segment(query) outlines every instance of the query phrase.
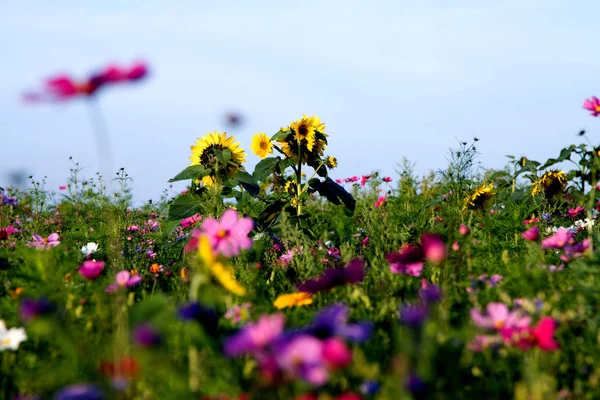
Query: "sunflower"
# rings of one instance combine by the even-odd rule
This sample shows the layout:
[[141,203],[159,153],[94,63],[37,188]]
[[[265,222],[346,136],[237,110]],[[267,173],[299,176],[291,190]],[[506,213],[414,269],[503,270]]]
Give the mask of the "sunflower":
[[268,136],[261,132],[252,137],[251,149],[255,154],[261,158],[265,158],[269,154],[273,154],[273,144]]
[[327,136],[324,132],[325,128],[325,124],[316,116],[307,117],[305,115],[300,119],[295,121],[286,128],[281,128],[281,132],[289,132],[286,136],[278,138],[277,141],[280,146],[282,152],[288,157],[297,157],[298,153],[298,145],[302,146],[302,162],[312,164],[318,164],[316,161],[323,153],[327,145]]
[[[215,130],[214,132],[205,134],[202,138],[198,138],[195,144],[191,146],[192,153],[190,159],[193,165],[201,165],[212,170],[211,174],[203,178],[202,181],[205,185],[212,185],[216,180],[216,171],[230,178],[243,167],[241,166],[245,161],[246,152],[240,148],[239,142],[234,142],[235,137],[227,137],[227,133],[221,133]],[[229,150],[230,156],[225,165],[219,165],[217,160],[222,159],[223,150]]]
[[273,304],[277,309],[281,309],[289,307],[298,306],[302,306],[312,304],[313,302],[312,294],[305,292],[299,292],[297,293],[283,294],[277,297]]
[[492,183],[488,185],[483,184],[480,188],[476,189],[474,193],[467,197],[465,200],[463,209],[483,209],[487,204],[495,195],[494,187]]
[[543,174],[541,178],[536,181],[533,185],[532,196],[543,193],[547,199],[555,196],[563,191],[568,182],[565,172],[561,171],[554,170],[552,171],[548,171]]
[[328,156],[325,160],[325,165],[326,163],[327,167],[331,169],[336,168],[338,164],[337,159],[337,158],[332,156]]

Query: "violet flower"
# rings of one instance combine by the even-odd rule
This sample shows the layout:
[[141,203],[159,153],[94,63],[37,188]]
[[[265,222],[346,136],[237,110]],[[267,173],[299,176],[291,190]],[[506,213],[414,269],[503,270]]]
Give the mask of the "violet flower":
[[55,305],[48,300],[47,298],[42,296],[36,300],[32,299],[27,299],[23,300],[20,306],[20,317],[24,322],[28,322],[38,317],[50,314],[55,310]]
[[349,310],[344,304],[334,304],[322,310],[315,315],[311,324],[306,328],[299,332],[309,334],[321,339],[325,339],[333,337],[340,337],[355,342],[361,342],[366,340],[371,336],[373,325],[369,322],[365,322],[352,324],[348,324]]
[[308,280],[297,286],[299,291],[303,292],[314,293],[330,290],[337,286],[348,284],[354,284],[363,281],[365,274],[363,261],[360,259],[354,259],[349,262],[348,267],[336,267],[328,269],[320,277]]
[[105,290],[107,292],[114,292],[118,290],[123,289],[137,285],[141,282],[142,278],[138,275],[132,275],[129,271],[123,270],[116,274],[116,278],[114,282],[108,286]]
[[256,353],[264,349],[265,346],[269,345],[280,336],[283,331],[285,320],[284,314],[275,314],[271,315],[262,315],[257,322],[248,324],[235,334],[225,339],[224,346],[225,353],[230,357],[234,357],[243,354],[252,353]]

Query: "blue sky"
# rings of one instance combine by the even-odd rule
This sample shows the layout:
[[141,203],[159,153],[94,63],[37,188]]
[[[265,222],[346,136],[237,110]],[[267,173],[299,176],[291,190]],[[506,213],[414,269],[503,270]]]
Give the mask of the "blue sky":
[[[62,71],[80,76],[111,61],[126,63],[140,57],[151,63],[152,77],[143,84],[103,91],[99,100],[110,130],[116,167],[124,167],[134,179],[134,191],[137,201],[158,197],[168,180],[188,164],[189,146],[207,131],[224,130],[223,115],[227,110],[240,110],[246,117],[246,124],[234,133],[248,152],[252,135],[260,130],[270,135],[304,113],[318,115],[326,124],[330,138],[329,153],[338,157],[340,165],[334,177],[344,177],[379,170],[392,176],[403,156],[415,162],[418,173],[445,167],[447,150],[460,140],[479,136],[482,165],[499,168],[506,164],[506,153],[542,160],[557,155],[561,147],[580,140],[574,135],[581,129],[587,129],[592,140],[600,133],[600,123],[580,107],[584,98],[600,94],[600,53],[598,49],[600,3],[591,1],[534,0],[478,1],[314,1],[292,2],[270,1],[178,1],[117,1],[89,2],[54,0],[50,2],[24,0],[3,5],[0,15],[0,48],[4,57],[0,67],[1,187],[11,170],[23,169],[37,177],[48,176],[48,188],[54,190],[67,179],[70,155],[86,167],[85,174],[91,177],[99,166],[84,104],[78,101],[60,105],[24,106],[19,99],[23,90],[37,87],[43,77]],[[248,156],[248,167],[251,171],[258,158]]]

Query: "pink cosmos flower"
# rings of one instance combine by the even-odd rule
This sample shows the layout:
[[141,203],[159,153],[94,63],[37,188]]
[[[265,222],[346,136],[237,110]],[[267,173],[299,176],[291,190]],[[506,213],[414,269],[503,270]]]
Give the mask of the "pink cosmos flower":
[[589,252],[591,243],[591,238],[586,238],[580,243],[573,244],[569,244],[564,247],[564,253],[560,257],[562,261],[568,262],[573,259],[578,258],[584,255]]
[[67,186],[65,185],[61,185],[60,187],[59,185],[59,190],[66,190],[67,188]]
[[489,303],[486,308],[487,314],[482,314],[478,309],[472,309],[470,313],[472,320],[477,326],[488,329],[500,329],[523,328],[528,327],[531,321],[531,318],[527,316],[522,316],[516,311],[510,312],[507,306],[502,303]]
[[447,255],[447,249],[445,244],[440,236],[435,234],[428,233],[424,233],[421,237],[421,244],[423,251],[424,256],[426,260],[435,264],[439,264],[445,260]]
[[462,223],[459,227],[459,234],[462,236],[466,236],[469,232],[470,231],[469,227],[463,224]]
[[322,344],[322,355],[325,361],[329,367],[334,368],[342,368],[346,366],[351,363],[352,359],[352,352],[348,348],[344,341],[338,338],[334,337],[324,341]]
[[138,274],[132,275],[129,271],[123,270],[116,274],[116,278],[114,282],[108,286],[105,290],[107,292],[113,292],[140,284],[142,279]]
[[290,249],[291,250],[288,250],[279,257],[279,259],[286,267],[289,263],[294,258],[295,254],[294,251]]
[[34,241],[28,243],[27,246],[32,247],[39,249],[46,249],[58,246],[60,242],[58,233],[51,233],[46,239],[37,234],[33,234]]
[[318,339],[312,336],[306,335],[300,335],[284,345],[282,349],[275,354],[278,363],[281,368],[292,376],[301,378],[313,385],[320,386],[326,383],[329,377],[329,372],[324,362],[323,353],[323,343]]
[[202,224],[202,230],[206,233],[213,248],[216,252],[227,257],[236,256],[240,254],[240,249],[249,249],[252,245],[252,240],[247,235],[253,228],[253,222],[251,218],[244,218],[238,219],[238,212],[232,209],[228,209],[219,220],[212,218],[207,218]]
[[86,261],[79,267],[78,271],[81,276],[88,280],[94,280],[98,278],[104,269],[105,263],[101,261],[90,260]]
[[522,327],[502,328],[500,332],[505,342],[525,350],[535,346],[544,351],[549,351],[559,349],[559,344],[555,341],[554,336],[556,328],[556,321],[550,317],[543,317],[534,328],[528,326]]
[[381,180],[384,180],[382,181],[388,183],[392,181],[392,178],[390,177],[385,177]]
[[10,225],[5,228],[0,228],[0,241],[3,241],[8,240],[9,236],[19,232],[20,231]]
[[567,213],[566,216],[572,217],[576,217],[576,216],[585,211],[585,210],[586,209],[581,206],[577,206],[576,208],[570,208]]
[[377,208],[381,207],[386,200],[386,197],[384,196],[380,196],[374,205],[375,208]]
[[589,99],[585,99],[583,104],[583,108],[588,110],[591,111],[591,115],[597,118],[600,114],[600,99],[594,96]]
[[235,334],[225,339],[224,344],[225,353],[230,357],[234,357],[242,354],[255,353],[261,352],[265,346],[270,345],[283,331],[285,322],[285,318],[283,314],[274,314],[272,315],[262,315],[257,322],[248,324]]
[[561,249],[565,247],[569,242],[573,240],[574,233],[562,227],[558,229],[554,235],[546,239],[542,240],[541,245],[542,249],[547,249],[551,248],[556,249]]
[[538,226],[534,226],[524,231],[521,236],[524,240],[531,241],[537,241],[539,238],[539,230]]
[[181,224],[182,227],[186,228],[196,224],[196,223],[201,221],[203,217],[197,214],[194,214],[193,216],[183,219],[180,224]]
[[134,225],[127,227],[127,229],[126,230],[130,232],[136,232],[140,230],[139,226],[135,225]]

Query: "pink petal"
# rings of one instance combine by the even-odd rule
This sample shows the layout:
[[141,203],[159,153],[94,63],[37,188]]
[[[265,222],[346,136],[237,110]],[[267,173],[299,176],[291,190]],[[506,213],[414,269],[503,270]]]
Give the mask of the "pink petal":
[[229,209],[225,211],[225,212],[221,217],[219,223],[220,221],[220,229],[229,230],[233,230],[233,229],[236,225],[238,222],[238,214],[235,210]]
[[129,271],[120,271],[116,276],[116,283],[121,287],[125,287],[127,284],[131,275]]
[[134,275],[127,281],[126,285],[127,287],[131,287],[136,285],[140,283],[142,280],[142,278],[138,275]]

